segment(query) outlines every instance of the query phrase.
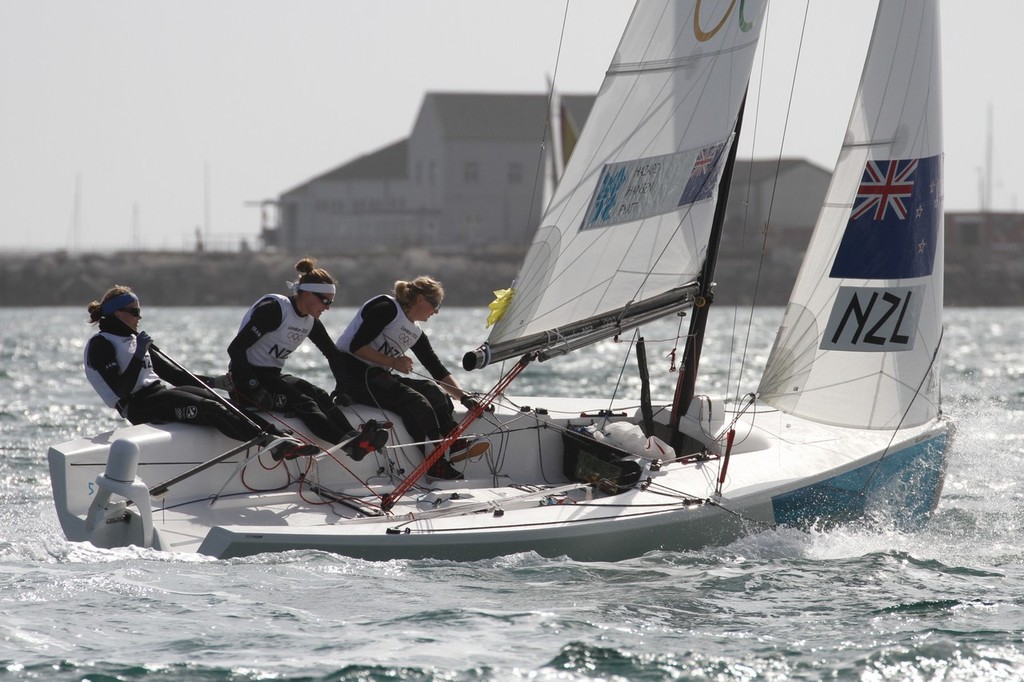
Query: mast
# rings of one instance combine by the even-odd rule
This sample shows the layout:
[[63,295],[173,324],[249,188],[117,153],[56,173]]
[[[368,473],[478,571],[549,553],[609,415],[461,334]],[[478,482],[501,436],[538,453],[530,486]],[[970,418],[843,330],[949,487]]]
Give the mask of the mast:
[[679,429],[679,423],[694,398],[695,386],[710,305],[713,300],[713,281],[721,241],[732,177],[740,135],[746,100],[745,95],[740,106],[734,129],[733,140],[719,186],[719,193],[712,224],[707,254],[699,280],[699,291],[695,303],[674,396],[669,424],[672,430],[672,445],[677,448],[681,445],[682,435]]

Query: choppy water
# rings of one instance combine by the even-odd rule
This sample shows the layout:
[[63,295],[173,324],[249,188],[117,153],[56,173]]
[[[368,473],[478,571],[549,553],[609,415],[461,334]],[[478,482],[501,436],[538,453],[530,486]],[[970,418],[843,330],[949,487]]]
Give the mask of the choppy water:
[[[175,556],[147,550],[103,550],[64,541],[53,512],[45,456],[48,444],[120,424],[86,385],[81,371],[82,345],[91,332],[82,309],[0,310],[0,678],[52,680],[585,680],[770,679],[959,680],[1024,678],[1024,469],[1024,309],[948,310],[944,364],[945,408],[959,428],[938,513],[922,532],[907,535],[849,528],[809,534],[782,529],[702,552],[657,553],[615,564],[584,563],[525,554],[472,563],[433,561],[368,562],[308,551],[224,561]],[[196,372],[215,372],[226,365],[225,347],[243,311],[239,309],[149,309],[142,324],[166,352]],[[518,381],[518,394],[607,393],[618,383],[626,344],[609,344],[530,368]],[[755,380],[729,381],[725,371],[756,378],[782,310],[758,309],[745,365],[728,361],[734,320],[749,313],[724,308],[711,316],[727,333],[712,333],[704,359],[704,391],[720,394],[754,390]],[[484,311],[447,309],[428,325],[432,341],[454,369],[462,352],[482,339]],[[657,397],[669,395],[673,378],[660,379],[672,344],[653,343],[648,351]],[[288,368],[327,385],[327,372],[313,351],[292,359]],[[324,319],[329,329],[339,332],[352,310],[333,310]],[[675,334],[671,322],[646,331],[649,342]],[[481,388],[495,377],[459,374],[467,386]],[[635,394],[636,382],[622,379],[620,393]],[[748,334],[737,331],[737,358]]]

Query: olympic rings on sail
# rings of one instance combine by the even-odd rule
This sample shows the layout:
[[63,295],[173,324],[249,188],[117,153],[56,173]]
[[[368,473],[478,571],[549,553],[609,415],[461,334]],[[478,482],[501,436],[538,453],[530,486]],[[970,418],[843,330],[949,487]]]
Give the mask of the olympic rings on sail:
[[[703,30],[700,25],[700,18],[701,0],[697,0],[696,6],[694,10],[694,33],[699,42],[705,42],[709,40],[717,34],[725,24],[736,4],[736,0],[733,0],[722,17],[714,27],[707,31]],[[748,32],[754,27],[754,23],[746,20],[744,13],[745,0],[740,0],[740,7],[738,17],[739,24],[741,32]]]

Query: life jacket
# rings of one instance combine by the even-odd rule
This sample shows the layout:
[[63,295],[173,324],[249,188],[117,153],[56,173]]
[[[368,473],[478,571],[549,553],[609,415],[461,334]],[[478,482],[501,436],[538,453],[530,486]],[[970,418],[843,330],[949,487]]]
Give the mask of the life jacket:
[[[396,358],[403,356],[418,340],[423,333],[421,328],[407,317],[401,306],[395,298],[390,296],[385,297],[392,302],[398,312],[395,318],[385,326],[381,333],[367,345],[371,348],[389,357]],[[383,365],[365,360],[351,353],[350,349],[352,340],[355,336],[363,321],[362,312],[368,304],[378,299],[374,298],[364,303],[357,314],[339,337],[336,344],[339,349],[367,364],[389,368]]]
[[282,312],[282,321],[278,328],[265,334],[246,350],[247,361],[254,367],[271,367],[282,369],[286,360],[308,336],[314,325],[316,319],[310,315],[302,316],[297,313],[288,297],[278,294],[268,294],[257,301],[247,312],[240,325],[240,330],[247,326],[255,308],[259,303],[269,298],[278,302]]
[[[86,378],[107,405],[115,409],[124,416],[122,409],[121,398],[105,380],[98,370],[89,365],[89,349],[92,343],[96,342],[101,337],[107,340],[113,347],[115,351],[115,357],[119,370],[122,375],[134,356],[138,341],[134,335],[123,336],[105,331],[100,331],[92,337],[86,345],[84,352],[84,366]],[[130,393],[130,396],[149,386],[160,383],[160,379],[154,370],[148,350],[142,357],[143,366]]]

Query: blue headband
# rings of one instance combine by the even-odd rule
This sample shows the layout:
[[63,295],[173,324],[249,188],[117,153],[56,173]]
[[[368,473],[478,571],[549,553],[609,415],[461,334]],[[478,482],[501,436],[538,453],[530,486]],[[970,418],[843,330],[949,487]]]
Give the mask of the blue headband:
[[102,303],[101,308],[101,315],[108,316],[134,302],[138,302],[137,296],[132,293],[124,293],[109,299]]

